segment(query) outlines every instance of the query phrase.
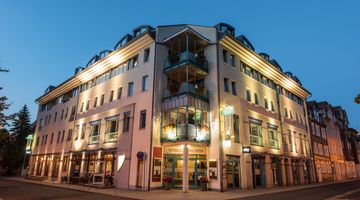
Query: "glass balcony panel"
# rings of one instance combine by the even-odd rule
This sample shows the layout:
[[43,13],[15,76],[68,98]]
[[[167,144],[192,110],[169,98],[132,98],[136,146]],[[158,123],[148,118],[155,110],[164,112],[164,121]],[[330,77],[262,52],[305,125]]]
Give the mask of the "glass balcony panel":
[[170,55],[165,59],[164,64],[164,72],[169,71],[178,67],[184,64],[191,64],[196,67],[206,72],[208,72],[208,62],[203,54],[195,54],[189,51],[185,51],[178,54],[174,54]]

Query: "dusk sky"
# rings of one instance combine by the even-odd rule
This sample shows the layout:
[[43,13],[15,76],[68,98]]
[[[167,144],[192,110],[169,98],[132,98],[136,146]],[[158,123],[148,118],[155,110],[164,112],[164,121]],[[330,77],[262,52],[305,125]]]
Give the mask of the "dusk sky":
[[17,112],[24,103],[29,106],[33,121],[36,117],[37,105],[34,100],[41,95],[49,85],[57,85],[73,75],[75,67],[85,65],[91,57],[104,49],[112,49],[121,37],[139,25],[146,24],[156,27],[160,25],[179,24],[192,24],[212,26],[220,22],[224,22],[230,24],[236,28],[236,35],[244,34],[253,44],[257,52],[265,52],[277,60],[285,71],[290,71],[299,77],[304,86],[313,94],[310,100],[327,101],[333,105],[341,105],[347,112],[352,127],[360,130],[360,106],[354,103],[355,94],[360,93],[360,55],[360,1],[222,1],[177,1],[173,3],[169,1],[62,1],[35,1],[0,0],[0,65],[10,69],[10,73],[0,75],[0,86],[4,87],[0,94],[8,97],[11,104],[8,113]]

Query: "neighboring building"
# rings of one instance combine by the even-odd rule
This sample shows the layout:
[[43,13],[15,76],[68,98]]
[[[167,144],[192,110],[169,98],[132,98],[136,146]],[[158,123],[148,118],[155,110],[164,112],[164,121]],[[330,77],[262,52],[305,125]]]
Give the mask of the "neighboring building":
[[321,113],[319,113],[318,107],[316,101],[311,101],[307,103],[310,132],[311,134],[312,150],[314,159],[316,174],[316,178],[317,182],[321,182],[332,181],[334,180],[333,173],[330,156],[329,147],[327,140],[326,125],[323,117]]
[[356,167],[356,171],[357,177],[360,177],[360,137],[359,132],[354,129],[351,128],[351,131],[355,133],[356,133],[356,134],[352,142],[354,149],[353,147],[354,152],[355,162]]
[[339,125],[342,147],[343,152],[345,161],[346,177],[347,178],[354,178],[356,177],[355,158],[352,142],[356,134],[357,133],[350,130],[352,129],[349,129],[349,124],[346,111],[341,108],[341,106],[336,106],[335,108],[334,106],[335,116]]
[[221,23],[213,27],[189,25],[180,25],[160,26],[155,29],[149,26],[141,26],[135,29],[132,35],[126,34],[115,47],[113,51],[103,51],[91,59],[85,68],[77,67],[75,75],[57,87],[49,87],[44,95],[36,99],[39,104],[38,120],[30,168],[31,175],[48,177],[58,181],[68,179],[71,183],[79,182],[95,184],[111,183],[109,176],[114,177],[114,185],[119,188],[148,190],[163,187],[163,177],[172,177],[172,187],[186,190],[199,188],[202,176],[210,179],[210,189],[222,191],[245,188],[258,188],[309,183],[315,181],[315,175],[310,146],[310,138],[307,114],[306,99],[310,94],[302,85],[298,78],[289,72],[284,72],[279,64],[266,53],[257,54],[249,40],[244,36],[235,37],[235,29],[227,24]]

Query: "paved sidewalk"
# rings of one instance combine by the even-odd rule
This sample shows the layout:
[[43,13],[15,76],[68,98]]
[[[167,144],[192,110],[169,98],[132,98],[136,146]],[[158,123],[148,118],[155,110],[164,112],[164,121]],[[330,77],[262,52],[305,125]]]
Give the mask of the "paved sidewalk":
[[353,179],[342,181],[333,182],[327,183],[320,183],[304,185],[284,187],[265,188],[250,190],[244,190],[230,191],[222,193],[218,192],[210,191],[205,192],[199,191],[190,191],[187,193],[185,193],[180,190],[155,190],[147,192],[141,191],[129,190],[115,189],[117,188],[101,189],[77,185],[54,183],[47,180],[45,181],[38,181],[26,179],[22,177],[7,177],[6,179],[44,185],[62,188],[75,190],[96,193],[109,195],[114,196],[130,198],[137,199],[146,199],[169,200],[192,199],[218,200],[220,199],[231,199],[244,197],[248,197],[266,194],[297,190],[328,185],[351,181],[360,180],[360,179]]

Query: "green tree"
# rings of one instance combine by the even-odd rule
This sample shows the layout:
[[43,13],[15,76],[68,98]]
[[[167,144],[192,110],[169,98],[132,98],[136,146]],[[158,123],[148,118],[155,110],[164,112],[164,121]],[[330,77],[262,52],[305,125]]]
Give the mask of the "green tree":
[[8,153],[13,155],[12,156],[13,160],[10,162],[12,166],[9,166],[15,169],[17,169],[22,166],[23,158],[24,160],[26,141],[27,143],[26,138],[30,133],[31,135],[32,130],[30,122],[30,114],[28,109],[26,105],[24,105],[20,110],[19,112],[15,114],[12,123],[10,131],[12,139],[11,144],[11,148],[10,146],[11,152]]
[[360,94],[358,94],[355,98],[355,100],[354,98],[355,103],[360,104]]

